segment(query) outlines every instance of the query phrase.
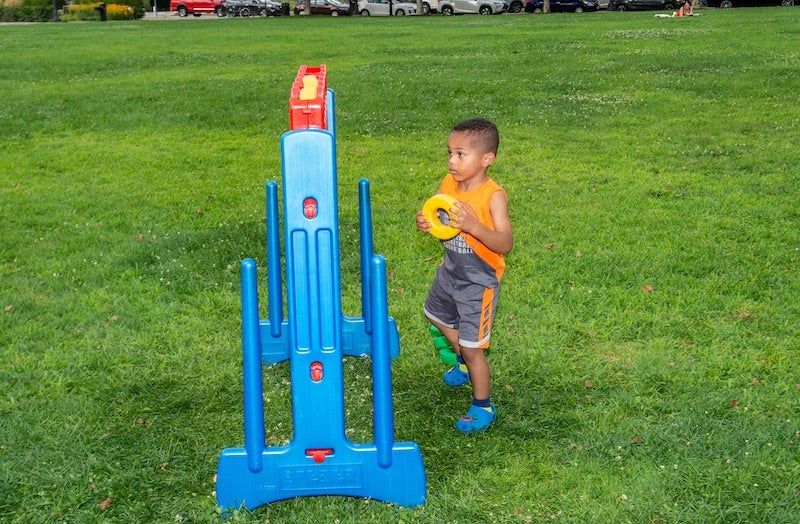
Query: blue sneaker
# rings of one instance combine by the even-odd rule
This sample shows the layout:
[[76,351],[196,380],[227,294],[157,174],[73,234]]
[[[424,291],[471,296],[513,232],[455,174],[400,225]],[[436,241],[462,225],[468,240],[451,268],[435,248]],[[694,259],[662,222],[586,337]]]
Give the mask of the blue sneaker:
[[475,433],[486,430],[493,423],[496,418],[496,409],[494,404],[490,404],[491,411],[478,406],[472,405],[466,415],[456,422],[456,427],[458,430],[468,434]]
[[449,386],[457,387],[466,384],[470,382],[470,375],[465,365],[461,364],[456,364],[443,374],[443,381]]

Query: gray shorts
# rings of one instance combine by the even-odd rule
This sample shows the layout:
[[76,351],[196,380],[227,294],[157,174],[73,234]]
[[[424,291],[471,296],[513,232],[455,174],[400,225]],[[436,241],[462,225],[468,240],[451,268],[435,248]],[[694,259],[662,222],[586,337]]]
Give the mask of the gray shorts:
[[437,269],[436,275],[430,291],[424,303],[424,312],[427,318],[446,327],[458,330],[460,346],[470,348],[488,348],[490,340],[491,329],[499,295],[499,288],[487,288],[481,285],[452,279],[442,264]]

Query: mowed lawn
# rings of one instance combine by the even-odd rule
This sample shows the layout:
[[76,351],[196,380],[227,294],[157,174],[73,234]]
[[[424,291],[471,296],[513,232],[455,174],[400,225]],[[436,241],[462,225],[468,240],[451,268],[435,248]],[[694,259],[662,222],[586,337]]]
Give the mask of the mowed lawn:
[[[796,522],[800,513],[800,307],[800,176],[800,7],[700,11],[691,19],[659,18],[648,12],[443,17],[365,18],[176,19],[129,22],[4,25],[0,29],[0,519],[10,523],[219,522],[214,477],[221,449],[243,446],[239,265],[248,256],[260,263],[262,316],[266,316],[264,183],[280,179],[280,136],[288,130],[288,91],[300,65],[326,65],[336,100],[342,300],[346,315],[360,315],[357,181],[371,181],[375,250],[387,257],[390,313],[400,326],[401,354],[393,366],[395,439],[419,443],[427,473],[427,503],[411,508],[347,497],[300,497],[233,514],[228,522],[605,523]],[[491,174],[508,190],[516,243],[508,263],[489,355],[498,420],[489,432],[469,437],[452,427],[470,403],[470,388],[447,388],[420,309],[442,251],[435,240],[416,231],[413,216],[446,172],[444,140],[454,122],[477,114],[495,120],[501,132],[501,148]],[[357,443],[373,440],[370,362],[348,357],[345,362],[346,436]],[[291,377],[284,363],[263,371],[267,445],[292,441]]]

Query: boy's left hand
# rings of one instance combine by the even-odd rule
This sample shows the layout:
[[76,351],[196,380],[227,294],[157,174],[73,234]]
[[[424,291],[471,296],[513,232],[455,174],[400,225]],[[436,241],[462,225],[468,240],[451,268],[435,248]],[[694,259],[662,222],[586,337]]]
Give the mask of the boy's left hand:
[[451,209],[451,220],[449,225],[468,233],[473,233],[476,226],[480,225],[476,212],[468,203],[461,201],[457,201]]

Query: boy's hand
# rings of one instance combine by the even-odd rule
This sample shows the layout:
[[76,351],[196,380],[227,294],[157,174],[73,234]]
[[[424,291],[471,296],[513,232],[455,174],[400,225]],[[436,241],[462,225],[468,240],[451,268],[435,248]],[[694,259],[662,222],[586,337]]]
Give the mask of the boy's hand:
[[451,210],[452,211],[450,225],[463,231],[469,233],[473,233],[476,227],[480,225],[476,212],[467,202],[457,201]]
[[424,233],[428,233],[431,228],[431,222],[426,218],[421,210],[416,214],[416,225],[418,230]]

